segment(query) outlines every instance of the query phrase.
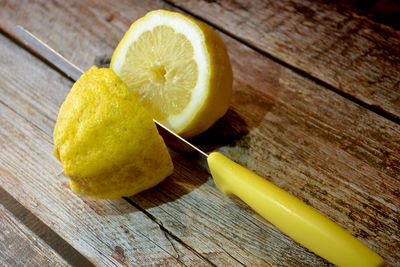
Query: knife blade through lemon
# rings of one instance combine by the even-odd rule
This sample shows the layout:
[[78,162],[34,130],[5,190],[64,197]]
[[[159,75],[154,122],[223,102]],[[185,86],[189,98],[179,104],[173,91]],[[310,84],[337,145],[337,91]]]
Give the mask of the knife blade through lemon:
[[206,130],[227,112],[231,98],[233,77],[231,65],[225,44],[215,31],[204,24],[179,13],[162,10],[158,10],[147,13],[147,15],[133,23],[118,45],[113,54],[110,66],[123,81],[155,119],[161,122],[175,132],[187,138],[197,135]]

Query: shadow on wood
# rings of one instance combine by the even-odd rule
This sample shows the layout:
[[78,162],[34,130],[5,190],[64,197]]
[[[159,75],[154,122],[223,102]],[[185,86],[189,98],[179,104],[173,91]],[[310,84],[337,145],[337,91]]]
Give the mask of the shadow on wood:
[[[202,134],[191,139],[190,142],[207,152],[213,151],[224,146],[235,146],[238,142],[242,143],[245,138],[251,130],[255,129],[263,120],[265,116],[273,107],[276,101],[276,97],[272,98],[271,96],[267,95],[260,91],[256,90],[252,90],[249,92],[246,87],[246,90],[235,90],[233,97],[233,102],[236,103],[234,107],[232,106],[225,115],[212,126],[212,127]],[[242,105],[249,109],[251,114],[250,116],[246,117],[246,120],[238,114],[242,112],[241,109]]]
[[233,144],[244,136],[249,133],[248,126],[244,120],[240,116],[236,111],[230,108],[226,114],[220,119],[210,128],[205,132],[195,137],[190,139],[189,141],[197,146],[205,152],[209,152],[214,150],[222,146]]
[[[245,154],[250,149],[249,145],[245,146],[249,141],[247,137],[249,131],[258,126],[262,121],[267,113],[274,105],[276,98],[273,98],[259,91],[253,90],[249,93],[241,90],[236,90],[233,97],[241,99],[243,103],[251,103],[252,116],[249,122],[251,126],[232,108],[208,130],[202,134],[193,138],[189,141],[204,151],[209,152],[228,146],[240,146]],[[176,200],[200,187],[210,179],[210,175],[194,164],[189,161],[176,151],[169,150],[175,166],[175,170],[173,174],[157,186],[134,196],[128,198],[141,207],[146,209],[161,205]]]
[[210,179],[210,175],[194,164],[185,159],[178,153],[174,151],[170,151],[173,161],[175,169],[173,174],[167,178],[157,186],[133,196],[129,197],[129,199],[144,209],[148,209],[154,207],[177,200],[183,196],[190,193],[200,187]]

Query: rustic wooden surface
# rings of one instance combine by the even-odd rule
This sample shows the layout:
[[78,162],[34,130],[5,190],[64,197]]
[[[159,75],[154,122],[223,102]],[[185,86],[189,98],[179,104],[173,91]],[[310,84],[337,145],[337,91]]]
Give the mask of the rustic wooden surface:
[[[216,189],[210,176],[171,150],[175,166],[175,173],[155,188],[129,198],[114,200],[96,200],[74,195],[67,186],[67,177],[58,174],[62,167],[52,155],[52,132],[59,108],[73,82],[18,45],[12,33],[12,27],[20,23],[84,70],[95,64],[106,65],[115,47],[130,24],[150,10],[161,8],[190,13],[217,27],[229,50],[235,77],[233,101],[228,114],[206,133],[192,140],[208,151],[217,149],[306,202],[342,226],[384,257],[392,266],[400,262],[400,127],[396,120],[399,114],[399,32],[366,19],[336,12],[331,6],[305,2],[302,8],[293,9],[295,1],[288,5],[264,3],[262,8],[255,8],[252,3],[222,2],[173,1],[173,5],[159,1],[7,1],[1,0],[0,25],[3,33],[0,37],[0,157],[0,186],[92,263],[101,266],[125,265],[252,266],[317,266],[330,264],[282,234],[238,199],[225,197]],[[369,39],[377,46],[360,51],[360,43],[354,40]],[[359,77],[366,77],[374,82],[362,83]],[[336,34],[329,34],[333,26],[337,28]],[[305,7],[319,12],[309,13]],[[32,253],[38,253],[33,244]],[[294,25],[301,27],[300,33]]]
[[225,1],[170,0],[174,4],[187,10],[228,33],[238,39],[277,60],[282,61],[297,71],[308,74],[318,82],[324,82],[332,90],[338,91],[349,97],[354,97],[371,108],[399,122],[400,114],[400,31],[374,22],[366,18],[344,10],[340,10],[334,1],[311,1],[295,0],[273,1]]
[[20,223],[3,205],[0,205],[0,266],[25,266],[29,265],[38,266],[68,266],[67,262],[50,248],[48,244],[35,236],[25,225]]

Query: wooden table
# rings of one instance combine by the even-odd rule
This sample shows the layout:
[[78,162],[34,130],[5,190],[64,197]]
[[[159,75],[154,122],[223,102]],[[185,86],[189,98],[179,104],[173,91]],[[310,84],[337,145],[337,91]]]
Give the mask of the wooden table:
[[0,0],[0,9],[0,200],[0,265],[11,266],[122,266],[186,266],[321,266],[330,264],[290,239],[254,212],[238,198],[225,196],[217,190],[210,176],[171,149],[175,173],[155,188],[129,198],[110,200],[97,200],[72,194],[68,186],[67,177],[60,173],[62,167],[53,155],[52,133],[59,108],[73,83],[70,79],[24,49],[11,32],[17,23],[25,27],[84,70],[94,65],[106,66],[117,44],[131,23],[149,11],[160,8],[182,12],[201,20],[215,28],[227,44],[234,71],[234,92],[230,110],[214,127],[192,141],[208,151],[218,150],[309,204],[336,222],[385,258],[390,265],[400,265],[400,31],[339,7],[334,2],[289,0],[277,1],[141,1],[137,0],[69,1],[16,1]]

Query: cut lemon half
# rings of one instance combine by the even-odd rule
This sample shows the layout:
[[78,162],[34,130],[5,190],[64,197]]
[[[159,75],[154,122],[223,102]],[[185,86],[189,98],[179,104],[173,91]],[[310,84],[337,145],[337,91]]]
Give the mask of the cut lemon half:
[[130,91],[134,93],[152,116],[175,132],[187,138],[197,135],[206,130],[221,117],[225,114],[229,107],[232,91],[233,76],[230,61],[225,44],[215,31],[204,24],[179,13],[162,10],[157,10],[148,13],[147,15],[133,23],[115,50],[111,62],[111,68],[119,75]]

